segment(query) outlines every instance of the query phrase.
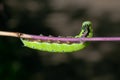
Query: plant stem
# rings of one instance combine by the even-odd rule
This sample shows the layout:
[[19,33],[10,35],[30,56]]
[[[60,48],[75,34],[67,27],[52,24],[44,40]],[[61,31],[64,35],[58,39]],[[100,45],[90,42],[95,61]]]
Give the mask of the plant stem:
[[4,31],[0,31],[0,36],[8,36],[12,37],[25,38],[31,38],[31,36],[27,34],[16,32],[10,32]]
[[35,35],[27,34],[16,32],[10,32],[4,31],[0,31],[0,36],[8,36],[13,37],[24,38],[29,39],[40,40],[47,41],[48,40],[55,41],[68,42],[69,41],[70,42],[74,42],[78,43],[82,41],[120,41],[120,37],[99,37],[85,38],[71,38],[63,37],[65,38],[61,37],[53,37],[47,36],[49,37],[45,36],[41,36]]

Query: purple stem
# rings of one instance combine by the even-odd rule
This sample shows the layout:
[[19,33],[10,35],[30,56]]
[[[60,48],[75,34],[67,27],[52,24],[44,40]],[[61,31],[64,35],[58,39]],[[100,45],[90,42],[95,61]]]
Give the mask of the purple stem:
[[65,37],[67,38],[59,37],[53,37],[41,36],[31,35],[31,38],[36,40],[49,41],[49,40],[54,42],[58,41],[63,42],[69,42],[73,43],[73,42],[77,43],[85,41],[120,41],[120,37],[100,37],[86,38],[69,38]]

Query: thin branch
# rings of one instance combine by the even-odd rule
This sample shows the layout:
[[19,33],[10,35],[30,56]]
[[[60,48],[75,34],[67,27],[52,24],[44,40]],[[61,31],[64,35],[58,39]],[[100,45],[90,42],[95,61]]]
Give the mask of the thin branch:
[[27,34],[16,32],[10,32],[4,31],[0,31],[0,36],[8,36],[13,37],[24,38],[29,39],[40,40],[47,41],[48,40],[55,41],[68,42],[69,41],[70,42],[74,42],[78,43],[82,41],[120,41],[120,37],[99,37],[85,38],[75,38],[61,37],[55,37],[45,36],[41,36],[35,35]]
[[25,38],[31,38],[31,35],[26,34],[17,32],[10,32],[4,31],[0,31],[0,36],[8,36],[12,37]]

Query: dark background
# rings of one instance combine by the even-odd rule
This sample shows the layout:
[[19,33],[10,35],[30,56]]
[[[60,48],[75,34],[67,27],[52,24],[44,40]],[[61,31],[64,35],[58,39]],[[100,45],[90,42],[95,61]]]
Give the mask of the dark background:
[[[120,42],[92,42],[88,47],[81,51],[76,52],[67,54],[57,54],[46,52],[37,51],[35,50],[24,47],[21,41],[17,38],[0,36],[0,80],[120,80],[120,76],[119,78],[120,72]],[[2,0],[4,1],[0,1],[0,30],[5,31],[24,32],[22,33],[35,34],[37,35],[42,34],[48,36],[48,35],[59,36],[74,36],[79,33],[81,27],[81,23],[86,20],[89,20],[93,22],[94,36],[102,37],[101,36],[107,37],[110,36],[120,36],[120,8],[119,10],[120,5],[120,1],[118,0],[103,0],[105,1],[99,0],[63,0]]]

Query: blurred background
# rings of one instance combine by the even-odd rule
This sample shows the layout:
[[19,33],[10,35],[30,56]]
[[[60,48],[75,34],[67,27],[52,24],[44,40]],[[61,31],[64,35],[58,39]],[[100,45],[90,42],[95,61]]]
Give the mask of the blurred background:
[[[80,51],[75,52],[67,54],[59,54],[61,53],[56,54],[47,52],[43,52],[31,49],[24,47],[21,41],[17,38],[0,36],[0,80],[120,80],[120,51],[119,46],[120,48],[120,42],[93,42],[86,48]],[[88,20],[92,21],[93,25],[94,32],[94,36],[101,37],[101,36],[105,37],[112,36],[120,36],[120,1],[118,0],[62,0],[1,0],[0,3],[0,30],[5,31],[9,31],[20,32],[30,34],[35,34],[37,35],[42,34],[48,36],[48,35],[59,36],[74,36],[79,33],[79,32],[81,28],[81,23],[84,21]]]

